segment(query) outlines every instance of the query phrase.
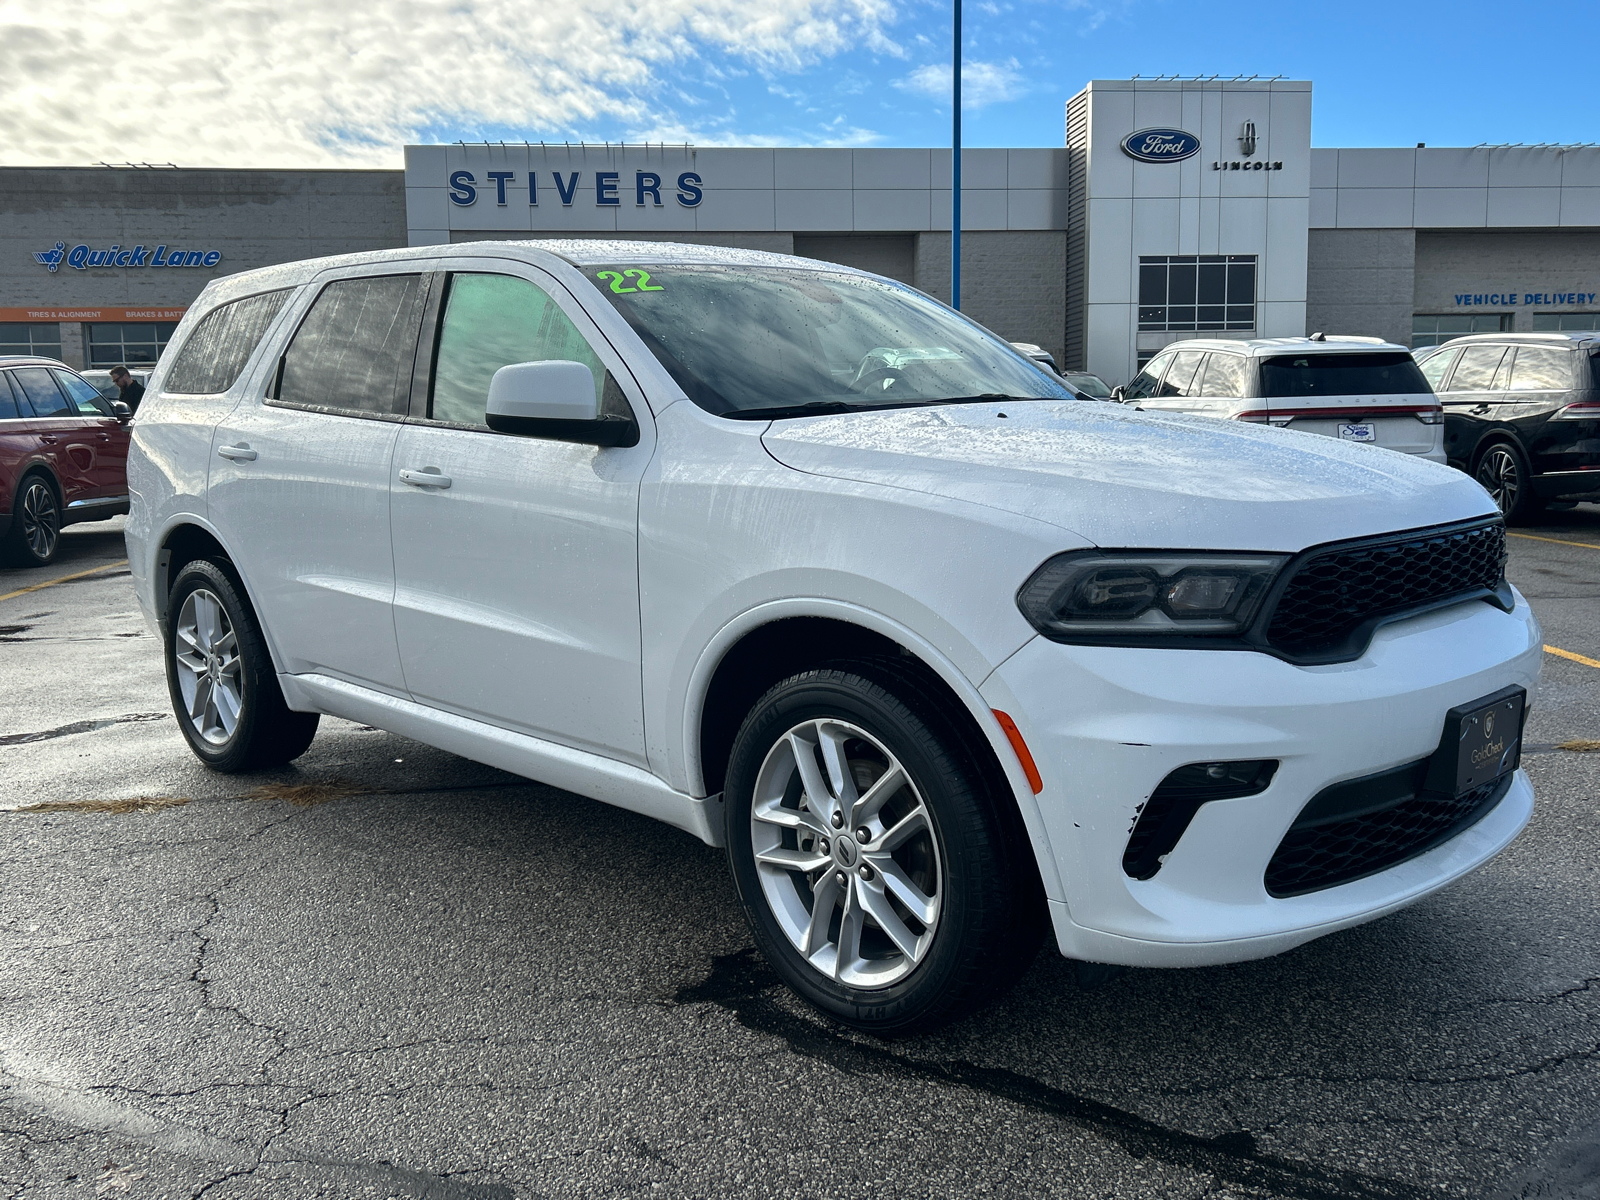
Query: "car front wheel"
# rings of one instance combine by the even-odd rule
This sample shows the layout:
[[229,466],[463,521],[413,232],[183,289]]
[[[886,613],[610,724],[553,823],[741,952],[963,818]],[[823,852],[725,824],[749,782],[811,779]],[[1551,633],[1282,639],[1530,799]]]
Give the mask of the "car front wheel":
[[755,705],[736,738],[725,787],[727,845],[736,886],[761,949],[780,977],[807,1000],[839,1021],[880,1035],[899,1034],[935,1027],[975,1007],[1017,976],[1036,944],[1021,944],[1012,932],[1029,921],[1016,911],[1018,897],[1001,822],[988,801],[976,768],[939,721],[924,719],[909,681],[848,667],[804,672],[777,684]]
[[319,722],[319,714],[291,712],[285,705],[267,648],[254,616],[229,575],[213,562],[195,561],[182,568],[171,591],[165,643],[169,690],[180,729],[197,757],[210,768],[228,774],[271,768],[295,759],[309,747]]

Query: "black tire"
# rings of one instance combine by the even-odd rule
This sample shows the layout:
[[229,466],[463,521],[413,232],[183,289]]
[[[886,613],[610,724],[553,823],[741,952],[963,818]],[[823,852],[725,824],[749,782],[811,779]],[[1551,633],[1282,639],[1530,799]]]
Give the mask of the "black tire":
[[[214,562],[202,560],[189,563],[178,574],[171,591],[164,640],[165,663],[170,695],[178,725],[196,756],[210,769],[227,774],[251,772],[279,766],[300,756],[312,744],[320,714],[293,712],[286,707],[268,651],[253,612],[230,573]],[[211,717],[221,706],[200,704],[198,716],[191,714],[191,700],[185,696],[186,682],[193,692],[193,673],[178,665],[180,651],[192,662],[196,656],[193,643],[186,640],[185,615],[192,596],[198,612],[216,602],[233,634],[232,659],[223,667],[224,654],[216,655],[215,681],[227,677],[231,694],[238,697],[231,729]],[[211,681],[204,694],[209,696],[218,683]]]
[[4,542],[4,557],[14,564],[27,567],[43,567],[54,561],[59,544],[62,522],[61,501],[51,480],[42,472],[34,471],[24,476],[13,499],[12,522]]
[[1533,490],[1532,472],[1525,454],[1513,441],[1500,440],[1492,443],[1480,453],[1474,471],[1474,477],[1489,493],[1509,524],[1521,524],[1533,519],[1544,506]]
[[[893,1036],[934,1029],[977,1008],[1008,987],[1030,962],[1043,926],[1043,896],[1034,912],[1033,890],[1017,881],[1037,879],[1031,862],[1017,862],[1017,840],[993,800],[981,767],[944,716],[910,677],[870,662],[804,671],[777,684],[755,704],[734,741],[724,790],[726,839],[733,878],[758,945],[777,974],[798,994],[838,1022],[878,1035]],[[918,796],[927,814],[925,840],[937,847],[936,873],[923,866],[921,879],[936,879],[940,906],[932,925],[903,922],[929,939],[919,958],[897,952],[885,926],[868,927],[848,961],[906,971],[902,977],[853,986],[814,966],[791,931],[801,910],[815,926],[816,897],[830,874],[858,905],[879,904],[856,879],[874,879],[866,851],[886,843],[882,830],[915,807]],[[798,760],[784,749],[789,732],[821,720],[870,736],[844,743],[852,777],[871,782],[872,770],[855,756],[885,751],[911,781],[876,821],[879,832],[868,839],[843,837],[846,846],[826,858],[830,840],[801,829],[760,852],[770,855],[794,842],[800,855],[821,855],[828,864],[815,873],[757,866],[757,828],[751,817],[758,787],[763,788],[763,811],[771,813],[774,781],[783,778],[785,752],[795,766],[782,801],[784,814],[804,812]],[[775,911],[770,886],[785,900],[789,886],[805,910],[787,904],[789,926]],[[844,942],[841,899],[828,935],[835,949]],[[877,959],[868,954],[870,938],[877,938]]]

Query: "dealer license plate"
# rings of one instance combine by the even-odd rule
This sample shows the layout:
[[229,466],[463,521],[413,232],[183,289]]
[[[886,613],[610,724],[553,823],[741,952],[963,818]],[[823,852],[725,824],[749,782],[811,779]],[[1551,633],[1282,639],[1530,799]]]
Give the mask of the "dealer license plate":
[[1376,442],[1374,426],[1370,423],[1359,423],[1353,424],[1343,423],[1338,426],[1338,435],[1340,439],[1368,443]]
[[1526,697],[1525,689],[1518,687],[1507,689],[1483,700],[1451,710],[1447,718],[1445,746],[1449,746],[1454,732],[1455,755],[1454,790],[1458,797],[1517,768],[1520,757],[1520,741]]

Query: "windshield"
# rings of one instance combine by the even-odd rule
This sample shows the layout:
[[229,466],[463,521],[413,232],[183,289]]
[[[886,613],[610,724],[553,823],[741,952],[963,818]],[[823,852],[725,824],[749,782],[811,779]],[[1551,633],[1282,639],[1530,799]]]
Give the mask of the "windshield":
[[985,398],[1073,398],[1067,386],[999,339],[920,294],[891,282],[822,269],[698,264],[616,269],[585,269],[692,400],[706,411],[732,417],[757,417],[895,407]]
[[1097,375],[1086,373],[1069,373],[1064,374],[1067,381],[1080,391],[1092,397],[1104,399],[1110,397],[1111,393],[1110,388]]
[[1262,360],[1262,396],[1269,398],[1291,398],[1360,395],[1430,394],[1432,390],[1409,352],[1393,352],[1297,355],[1272,357]]

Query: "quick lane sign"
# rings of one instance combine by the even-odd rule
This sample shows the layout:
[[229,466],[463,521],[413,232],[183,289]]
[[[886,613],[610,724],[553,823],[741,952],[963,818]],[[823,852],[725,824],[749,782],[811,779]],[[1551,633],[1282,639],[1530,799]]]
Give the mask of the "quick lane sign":
[[68,250],[64,241],[58,241],[51,250],[32,252],[36,262],[54,274],[64,264],[78,270],[106,268],[165,268],[216,267],[223,257],[220,251],[171,249],[164,243],[148,249],[143,243],[127,249],[118,244],[99,250],[86,244],[79,244]]

